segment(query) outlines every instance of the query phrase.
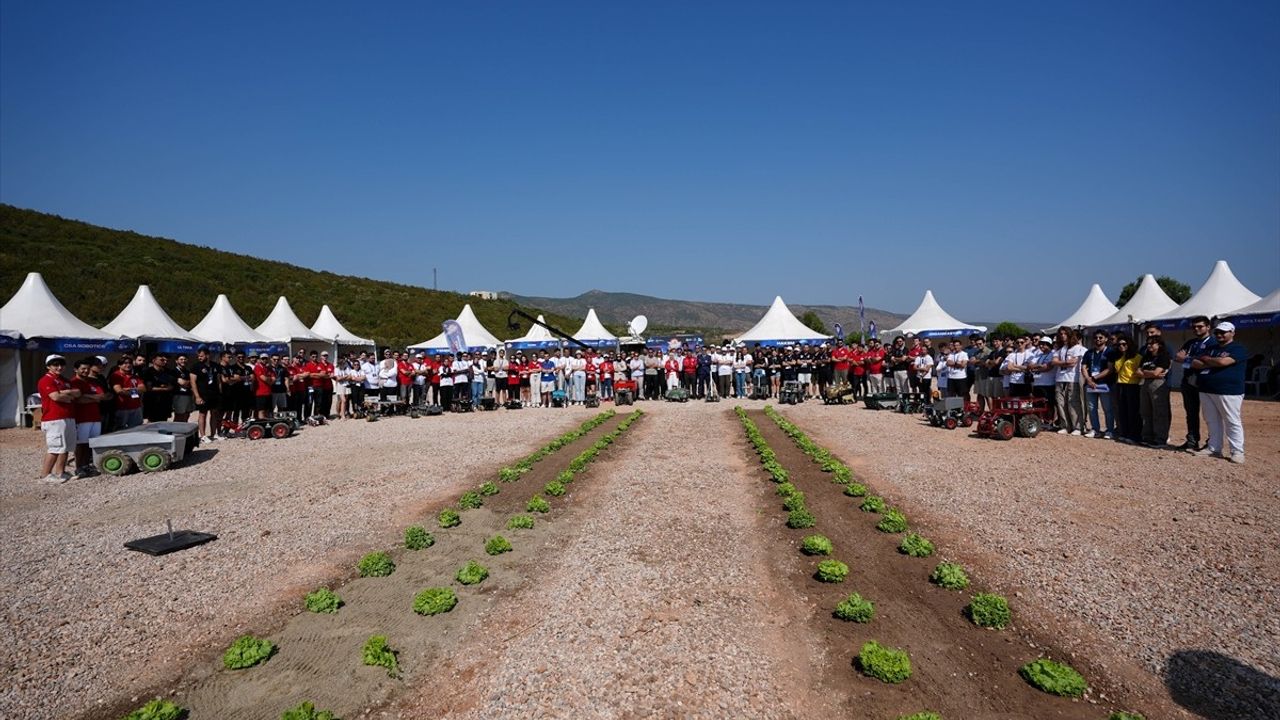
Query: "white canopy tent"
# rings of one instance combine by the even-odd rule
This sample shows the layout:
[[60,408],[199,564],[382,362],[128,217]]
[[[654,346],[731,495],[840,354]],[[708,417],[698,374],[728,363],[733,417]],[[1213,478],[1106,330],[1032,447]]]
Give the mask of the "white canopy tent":
[[1073,328],[1082,327],[1092,327],[1099,321],[1116,313],[1119,309],[1106,297],[1099,284],[1094,283],[1091,288],[1086,298],[1074,313],[1060,323],[1045,329],[1046,332],[1052,332],[1061,327]]
[[[532,324],[527,333],[521,337],[506,341],[506,346],[511,350],[546,349],[560,347],[562,341],[541,325]],[[536,320],[540,323],[545,323],[545,319],[542,315],[538,315]]]
[[936,300],[931,290],[927,290],[919,306],[907,319],[887,332],[886,335],[913,334],[920,337],[958,337],[974,333],[985,333],[987,329],[985,326],[972,325],[958,320],[945,311]]
[[316,334],[330,340],[337,345],[344,345],[377,348],[373,340],[360,337],[350,332],[341,324],[333,313],[329,305],[324,304],[315,322],[309,329]]
[[245,323],[237,313],[225,294],[219,294],[210,310],[200,322],[190,330],[192,334],[207,342],[218,342],[230,345],[241,346],[247,352],[278,352],[282,350],[281,344],[259,333]]
[[1155,277],[1149,273],[1144,276],[1137,289],[1127,303],[1113,314],[1094,323],[1093,327],[1105,327],[1120,326],[1145,322],[1179,307],[1160,287]]
[[293,311],[286,297],[280,296],[268,317],[254,330],[274,341],[288,344],[290,352],[297,351],[331,351],[336,359],[336,345],[332,340],[315,333],[302,322]]
[[[482,351],[498,347],[503,344],[478,321],[470,304],[466,304],[455,319],[461,328],[469,351]],[[429,340],[409,347],[411,351],[421,351],[432,354],[449,353],[449,343],[444,331]]]
[[1193,317],[1202,315],[1211,318],[1229,313],[1236,309],[1258,301],[1260,297],[1241,284],[1224,260],[1218,260],[1205,282],[1185,303],[1168,312],[1150,319],[1158,322],[1186,320]]
[[588,312],[581,327],[573,334],[573,338],[581,342],[594,347],[616,347],[618,343],[618,338],[607,330],[599,320],[594,308],[589,308]]
[[133,348],[135,342],[96,328],[80,320],[57,299],[38,272],[30,272],[17,292],[0,308],[0,327],[5,329],[5,345],[11,346],[0,360],[0,393],[13,401],[5,400],[0,425],[9,426],[20,423],[24,411],[25,388],[33,388],[39,376],[44,372],[43,354],[59,353],[70,357],[72,353],[110,356]]
[[177,324],[158,303],[148,285],[139,285],[134,296],[125,308],[109,323],[101,328],[106,332],[115,335],[129,337],[144,341],[161,341],[161,352],[193,350],[196,344],[201,343],[200,339]]
[[816,344],[828,340],[829,336],[817,332],[800,322],[789,309],[781,297],[777,296],[759,321],[749,330],[734,340],[735,344],[749,344],[768,346],[795,344]]
[[1257,301],[1239,308],[1226,314],[1232,317],[1260,315],[1271,315],[1280,314],[1280,287],[1266,296],[1261,298]]

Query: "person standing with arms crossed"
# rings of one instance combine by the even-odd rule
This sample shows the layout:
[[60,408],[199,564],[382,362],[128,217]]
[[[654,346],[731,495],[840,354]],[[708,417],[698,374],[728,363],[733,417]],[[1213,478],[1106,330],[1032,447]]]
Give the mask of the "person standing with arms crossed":
[[81,394],[62,373],[65,367],[65,359],[62,355],[52,354],[46,357],[46,372],[36,384],[42,404],[41,429],[44,433],[47,451],[43,463],[41,481],[58,484],[65,482],[72,477],[65,471],[69,453],[76,441],[75,403]]
[[1180,387],[1187,428],[1184,442],[1178,449],[1195,452],[1201,448],[1200,424],[1200,392],[1198,385],[1199,374],[1190,368],[1193,360],[1203,354],[1206,348],[1212,341],[1210,334],[1210,319],[1204,315],[1194,317],[1191,321],[1191,326],[1194,336],[1184,343],[1173,359],[1182,365],[1183,371]]

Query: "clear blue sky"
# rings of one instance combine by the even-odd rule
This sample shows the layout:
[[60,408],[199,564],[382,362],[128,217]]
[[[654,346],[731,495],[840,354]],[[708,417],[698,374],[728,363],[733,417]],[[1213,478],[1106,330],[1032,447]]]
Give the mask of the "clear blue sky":
[[1073,310],[1095,280],[1112,296],[1139,273],[1171,274],[1197,288],[1218,258],[1229,260],[1240,279],[1261,295],[1280,285],[1280,2],[925,3],[515,3],[192,3],[4,2],[0,5],[0,201],[88,221],[320,268],[430,286],[435,265],[443,288],[567,296],[595,287],[705,300],[767,303],[778,292],[794,303],[856,303],[909,313],[927,286],[960,318],[1057,320]]

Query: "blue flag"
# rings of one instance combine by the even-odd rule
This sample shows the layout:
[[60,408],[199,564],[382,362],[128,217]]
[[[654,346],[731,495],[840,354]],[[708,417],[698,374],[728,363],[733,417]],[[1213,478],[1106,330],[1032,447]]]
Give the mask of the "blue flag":
[[836,338],[841,341],[845,340],[844,339],[844,332],[843,328],[841,324],[837,322],[834,326]]
[[869,335],[871,339],[878,339],[878,333],[876,324],[874,320],[871,320],[869,324]]
[[865,309],[862,296],[860,295],[858,299],[859,330],[860,336],[865,337]]
[[443,324],[443,328],[451,353],[457,353],[466,351],[467,347],[463,331],[459,323],[455,320],[446,320]]

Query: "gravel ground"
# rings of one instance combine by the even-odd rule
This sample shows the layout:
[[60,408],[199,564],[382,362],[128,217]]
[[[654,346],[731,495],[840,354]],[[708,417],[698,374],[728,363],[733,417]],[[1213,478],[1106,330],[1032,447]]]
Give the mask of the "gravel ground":
[[446,716],[472,718],[582,717],[613,718],[831,717],[831,708],[820,706],[803,674],[813,647],[804,627],[790,627],[789,613],[778,610],[779,593],[792,593],[766,566],[758,484],[745,480],[745,452],[730,443],[742,433],[726,406],[647,404],[641,406],[649,414],[633,427],[623,446],[605,456],[575,488],[578,493],[554,552],[534,568],[532,582],[510,602],[496,606],[477,633],[429,683],[416,687],[398,708],[400,717]]
[[[62,716],[85,713],[124,694],[148,692],[171,682],[186,666],[209,660],[241,632],[270,630],[314,585],[348,573],[359,554],[395,540],[405,521],[429,505],[449,499],[461,489],[596,413],[575,407],[561,412],[507,411],[424,419],[389,418],[377,423],[347,421],[305,430],[287,441],[224,441],[205,445],[184,465],[160,474],[72,481],[56,487],[34,481],[41,446],[38,432],[16,430],[0,433],[0,533],[4,538],[0,577],[7,601],[0,603],[0,671],[6,679],[0,698],[0,718],[48,718],[47,707],[64,707]],[[123,550],[123,541],[160,532],[170,516],[176,527],[215,532],[218,541],[159,558]]]
[[[1280,511],[1280,404],[1251,402],[1245,405],[1248,463],[1242,467],[1177,452],[1137,448],[1108,441],[1056,435],[1002,442],[969,437],[965,430],[946,431],[896,413],[809,403],[780,410],[847,462],[893,502],[931,525],[966,562],[982,568],[1046,628],[1060,628],[1062,644],[1105,665],[1141,664],[1150,674],[1150,694],[1168,695],[1207,717],[1277,717],[1280,706],[1280,577],[1275,520]],[[1182,435],[1182,411],[1175,396],[1173,436]]]

